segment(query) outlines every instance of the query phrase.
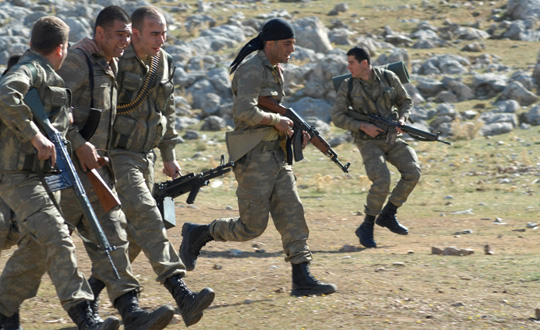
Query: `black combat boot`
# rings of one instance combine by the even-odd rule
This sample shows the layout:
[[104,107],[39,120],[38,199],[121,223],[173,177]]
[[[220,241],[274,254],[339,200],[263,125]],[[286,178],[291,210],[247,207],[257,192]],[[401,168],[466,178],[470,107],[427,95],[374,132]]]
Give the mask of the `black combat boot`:
[[99,300],[100,302],[99,296],[103,289],[105,288],[106,284],[102,281],[96,278],[95,278],[92,274],[88,280],[88,281],[94,296],[94,300],[90,302],[90,306],[93,312],[95,318],[99,321],[103,321],[99,315]]
[[183,239],[180,248],[179,253],[182,260],[186,268],[186,270],[191,271],[195,268],[196,261],[198,257],[203,246],[208,242],[214,240],[209,231],[209,225],[199,225],[192,223],[187,222],[183,225],[182,230],[182,235]]
[[3,330],[22,330],[22,328],[20,324],[20,319],[19,310],[13,314],[13,315],[9,317],[5,317],[5,319],[4,320],[0,322],[0,329]]
[[376,224],[383,227],[387,227],[391,232],[401,235],[408,235],[408,229],[400,224],[396,216],[397,209],[398,207],[393,204],[389,201],[383,209],[379,215],[376,220]]
[[214,291],[209,288],[205,288],[198,293],[194,293],[188,288],[179,275],[173,275],[165,281],[164,285],[172,295],[176,302],[186,326],[188,327],[198,322],[202,318],[204,310],[213,302],[215,295]]
[[166,328],[174,316],[174,308],[168,304],[160,307],[154,311],[148,312],[140,308],[138,304],[138,300],[136,291],[131,291],[117,298],[114,302],[114,307],[117,308],[122,317],[125,330],[160,330]]
[[100,322],[95,319],[89,303],[88,301],[84,301],[73,307],[68,310],[68,314],[73,321],[77,326],[79,330],[115,330],[119,329],[120,321],[115,317],[110,317],[105,320]]
[[4,315],[0,313],[0,330],[3,330],[3,326],[2,326],[4,321],[7,319],[7,316]]
[[308,262],[297,264],[292,264],[292,282],[293,282],[291,294],[293,296],[302,296],[317,295],[330,294],[336,292],[337,288],[334,284],[323,283],[315,279],[310,272]]
[[376,248],[376,243],[374,240],[374,230],[375,216],[371,215],[366,215],[363,223],[356,229],[355,234],[360,239],[360,244],[367,248]]

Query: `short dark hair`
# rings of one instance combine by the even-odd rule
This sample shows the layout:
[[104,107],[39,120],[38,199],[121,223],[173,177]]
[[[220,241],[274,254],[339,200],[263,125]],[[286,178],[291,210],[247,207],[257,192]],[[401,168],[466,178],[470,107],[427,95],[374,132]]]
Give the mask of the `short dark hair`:
[[362,47],[355,46],[355,47],[349,50],[346,55],[349,56],[354,56],[355,58],[359,63],[363,61],[363,60],[367,60],[367,64],[371,64],[370,55],[369,51],[366,48]]
[[58,18],[53,16],[44,16],[37,20],[32,27],[31,36],[31,49],[44,55],[50,55],[59,45],[63,45],[68,41],[69,35],[69,27],[65,22]]
[[145,18],[159,18],[163,17],[163,15],[156,7],[152,6],[148,5],[150,6],[145,6],[137,8],[131,15],[132,27],[137,29],[137,30],[141,31],[143,26],[143,22]]
[[115,21],[117,20],[127,24],[131,23],[129,15],[121,8],[113,5],[106,7],[100,11],[96,19],[94,30],[94,35],[98,26],[105,28],[113,26]]

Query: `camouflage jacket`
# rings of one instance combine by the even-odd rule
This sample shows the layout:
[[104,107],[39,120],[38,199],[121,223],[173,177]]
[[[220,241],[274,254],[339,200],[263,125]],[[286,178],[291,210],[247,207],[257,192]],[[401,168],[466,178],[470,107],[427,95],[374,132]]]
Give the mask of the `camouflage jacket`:
[[[68,110],[71,100],[70,92],[64,86],[64,81],[55,71],[50,62],[44,57],[36,52],[28,50],[20,59],[0,80],[0,156],[0,172],[14,172],[18,171],[35,172],[37,161],[37,153],[30,141],[40,130],[34,122],[31,110],[23,101],[24,97],[29,89],[36,88],[51,122],[56,129],[65,134],[67,130],[69,121],[68,116]],[[35,74],[33,73],[31,67],[35,68]],[[47,135],[43,130],[42,134]]]
[[[72,91],[73,97],[73,110],[74,124],[70,126],[67,137],[71,142],[75,151],[87,141],[78,133],[84,126],[88,118],[91,101],[93,99],[94,107],[102,110],[98,127],[89,142],[93,144],[99,151],[107,153],[110,149],[110,144],[112,133],[112,127],[116,114],[117,92],[116,76],[117,70],[117,60],[115,57],[109,64],[103,56],[99,54],[86,54],[81,50],[77,49],[69,52],[67,57],[62,67],[58,72],[64,79],[68,88]],[[91,91],[91,85],[89,64],[91,65],[93,77],[93,91]]]
[[[340,86],[332,111],[332,120],[336,126],[351,131],[354,138],[367,139],[373,139],[360,130],[361,121],[353,118],[349,115],[349,111],[354,111],[366,115],[373,114],[388,119],[396,120],[402,116],[406,119],[409,118],[412,101],[396,74],[391,71],[380,68],[374,67],[371,81],[365,81],[361,79],[351,78],[345,79]],[[349,79],[353,79],[352,85],[352,89],[349,93]],[[383,138],[381,135],[376,138]]]
[[[269,126],[259,124],[263,117],[265,112],[273,112],[258,105],[258,96],[271,96],[280,102],[284,96],[284,84],[283,77],[280,66],[271,64],[263,50],[259,50],[256,55],[251,58],[240,65],[237,70],[232,81],[232,88],[234,99],[233,110],[235,129],[237,131],[254,129]],[[263,140],[274,140],[278,138],[278,131],[273,128]]]
[[138,56],[131,44],[119,60],[119,66],[117,83],[119,87],[117,116],[114,124],[113,147],[145,153],[157,147],[159,148],[164,161],[171,161],[175,160],[174,148],[176,144],[177,133],[175,129],[175,111],[173,93],[174,92],[172,57],[162,50],[156,55],[159,59],[157,67],[156,78],[149,91],[148,95],[141,105],[133,109],[122,109],[123,105],[128,104],[136,99],[145,82],[146,78],[150,73],[150,56],[145,64]]

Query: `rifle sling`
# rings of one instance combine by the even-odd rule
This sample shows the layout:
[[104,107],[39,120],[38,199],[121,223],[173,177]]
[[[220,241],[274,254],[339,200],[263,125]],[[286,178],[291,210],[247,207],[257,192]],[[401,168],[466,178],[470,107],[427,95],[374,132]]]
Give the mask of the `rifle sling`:
[[87,141],[91,139],[95,132],[99,124],[102,110],[94,108],[94,73],[90,58],[86,52],[82,51],[85,56],[89,72],[90,98],[90,103],[89,114],[85,124],[83,128],[78,133]]

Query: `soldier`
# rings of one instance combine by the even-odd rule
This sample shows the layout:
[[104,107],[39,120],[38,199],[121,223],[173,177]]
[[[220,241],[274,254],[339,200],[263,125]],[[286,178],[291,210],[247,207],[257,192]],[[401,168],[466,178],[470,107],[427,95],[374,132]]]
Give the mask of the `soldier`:
[[[284,95],[284,83],[280,63],[287,63],[294,49],[295,39],[292,25],[281,19],[273,19],[265,23],[260,34],[245,45],[231,66],[231,73],[238,69],[232,81],[234,100],[233,108],[235,127],[235,131],[228,135],[230,147],[229,154],[238,156],[230,158],[235,162],[234,173],[238,183],[237,192],[240,216],[235,218],[215,220],[208,225],[185,223],[182,229],[183,240],[180,249],[180,255],[188,270],[193,270],[201,249],[208,241],[246,241],[260,236],[266,229],[270,213],[277,229],[281,235],[282,242],[286,256],[285,260],[292,263],[292,296],[331,294],[337,290],[335,285],[322,283],[315,279],[309,271],[309,263],[312,259],[312,255],[307,245],[309,231],[304,215],[304,210],[297,191],[294,175],[291,166],[286,164],[285,154],[280,146],[293,124],[291,120],[257,105],[259,96],[273,96],[279,103]],[[258,49],[257,54],[242,64],[242,60],[250,53]],[[240,144],[254,141],[255,147],[247,148]],[[236,137],[239,144],[232,142],[232,137]],[[304,147],[308,139],[304,137]]]
[[[192,292],[182,280],[186,272],[183,264],[167,236],[162,217],[152,194],[154,183],[155,148],[159,147],[164,167],[163,172],[174,179],[180,171],[174,152],[177,135],[175,128],[175,111],[173,93],[173,70],[172,57],[161,48],[166,39],[167,27],[164,16],[154,6],[144,6],[134,11],[131,17],[133,26],[132,42],[119,61],[118,80],[119,90],[117,112],[114,128],[111,156],[116,175],[117,182],[116,186],[128,224],[129,253],[130,261],[134,260],[142,249],[149,260],[157,276],[157,280],[169,290],[177,304],[186,326],[194,325],[202,318],[204,310],[212,303],[215,294],[209,287],[197,294]],[[106,285],[93,276],[89,280],[96,298]],[[95,46],[86,39],[74,46],[92,50]]]
[[[55,287],[62,306],[80,329],[119,329],[119,319],[111,317],[104,322],[95,318],[89,303],[93,298],[89,285],[77,267],[74,244],[68,228],[57,207],[58,194],[52,193],[44,183],[44,176],[50,173],[56,163],[56,151],[54,145],[41,131],[33,120],[32,112],[22,99],[31,88],[36,88],[50,120],[59,131],[65,133],[68,129],[70,97],[62,79],[55,71],[61,67],[67,54],[69,27],[57,17],[45,16],[36,21],[31,32],[31,49],[20,58],[19,62],[9,69],[0,81],[0,153],[2,157],[0,163],[0,197],[15,214],[20,232],[17,249],[8,260],[0,278],[0,326],[9,329],[19,329],[18,309],[24,300],[36,296],[41,278],[47,271]],[[10,223],[11,215],[4,220]]]
[[[112,127],[116,113],[117,88],[116,79],[118,57],[122,56],[131,39],[131,24],[128,15],[118,6],[108,6],[101,11],[96,20],[93,39],[100,51],[92,54],[79,50],[73,50],[66,59],[65,65],[59,72],[73,93],[73,112],[74,122],[67,135],[77,156],[74,162],[96,214],[111,245],[117,248],[110,253],[120,275],[120,280],[116,277],[106,256],[95,249],[95,243],[85,242],[85,246],[92,263],[92,275],[106,284],[110,299],[122,317],[125,329],[163,329],[168,325],[174,315],[174,308],[168,304],[150,312],[141,309],[138,304],[139,283],[133,275],[128,256],[128,246],[125,215],[118,206],[106,212],[99,202],[96,194],[84,173],[88,170],[96,169],[107,184],[114,190],[114,173],[111,166],[100,166],[98,157],[108,158],[111,145]],[[90,225],[75,201],[75,196],[70,190],[62,193],[62,208],[69,222],[75,226],[84,237],[91,240]],[[101,112],[92,110],[98,108]]]
[[[421,172],[415,151],[401,138],[393,139],[388,137],[384,130],[372,124],[353,118],[349,111],[365,115],[374,114],[381,117],[398,121],[403,125],[409,117],[412,101],[396,74],[391,71],[371,66],[369,51],[363,48],[355,47],[347,52],[348,69],[353,75],[341,84],[335,103],[332,109],[332,120],[336,126],[351,131],[357,146],[362,156],[367,175],[372,182],[365,207],[365,219],[355,232],[363,246],[370,248],[375,248],[376,244],[373,237],[374,223],[387,228],[392,232],[403,235],[408,235],[408,229],[400,224],[396,216],[397,208],[403,205],[419,180]],[[401,175],[401,179],[392,191],[385,208],[381,209],[389,193],[391,181],[391,177],[386,161],[397,167]],[[404,133],[398,128],[398,133]]]

